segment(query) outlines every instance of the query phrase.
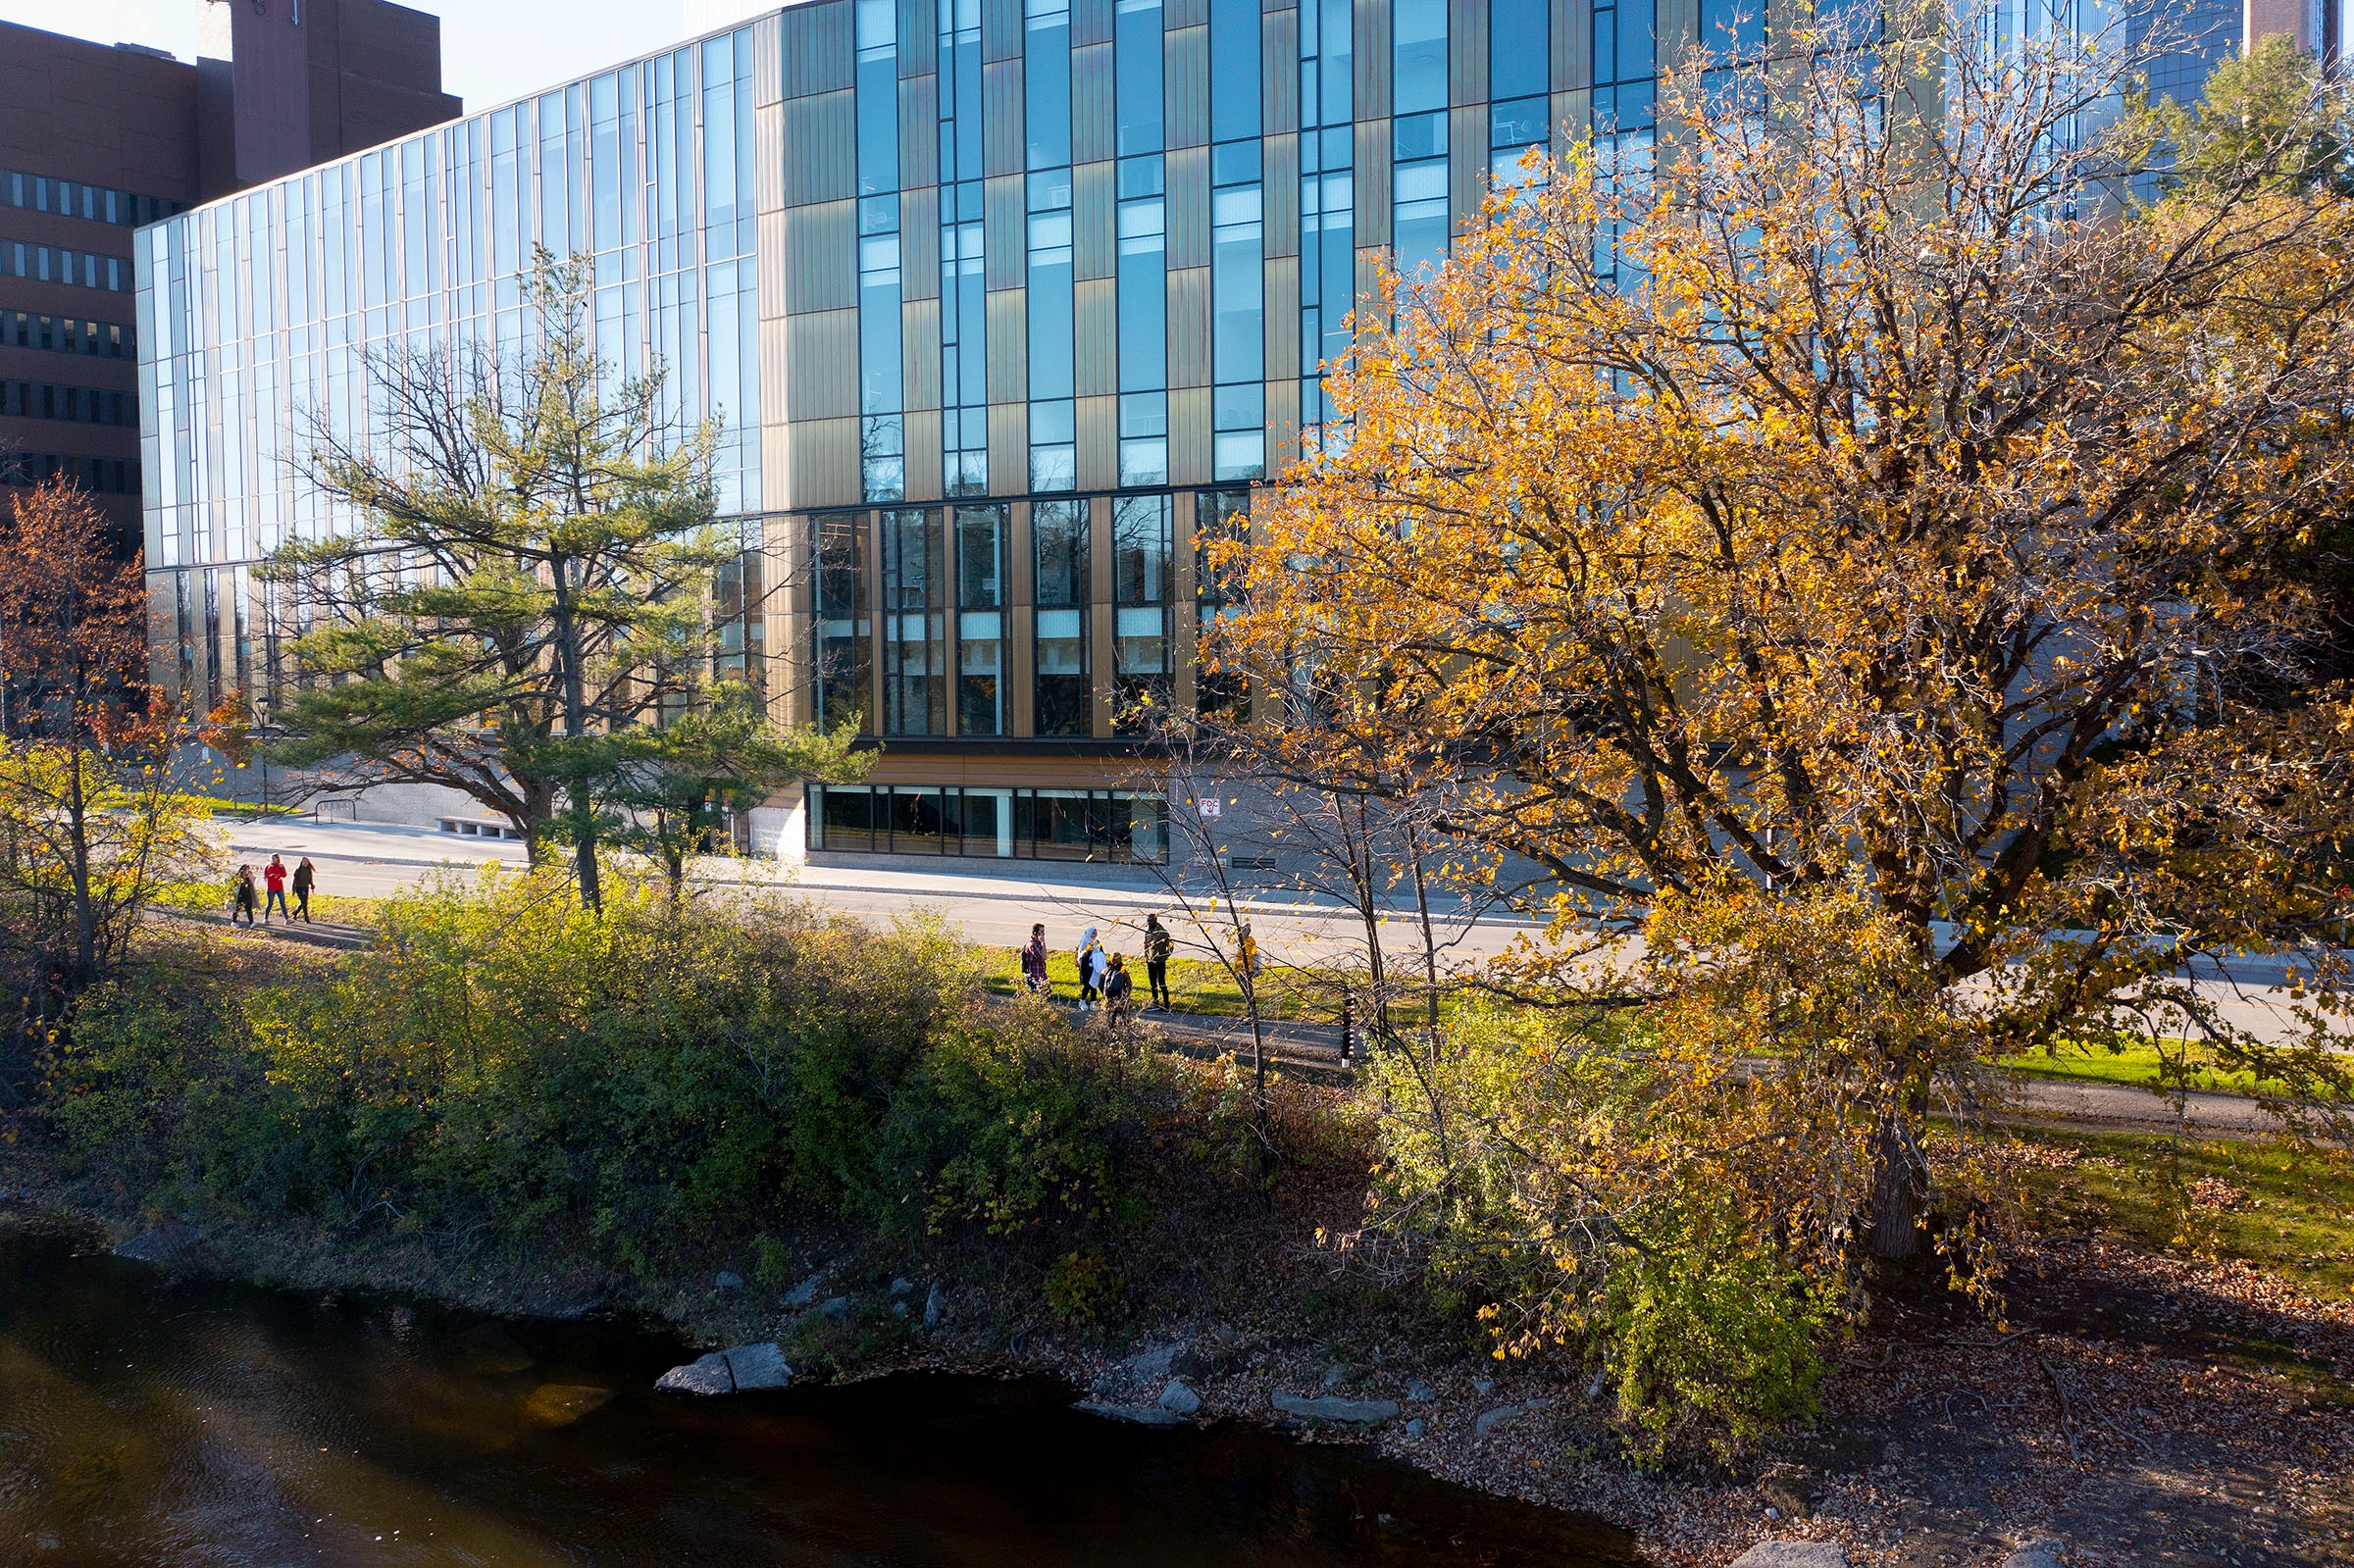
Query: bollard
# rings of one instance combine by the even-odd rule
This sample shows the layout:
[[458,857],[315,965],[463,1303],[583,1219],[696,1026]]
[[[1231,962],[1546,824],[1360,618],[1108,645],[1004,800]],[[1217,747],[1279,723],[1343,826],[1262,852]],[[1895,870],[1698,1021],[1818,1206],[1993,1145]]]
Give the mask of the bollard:
[[1342,1068],[1348,1069],[1354,1066],[1356,1029],[1354,992],[1344,988],[1341,1013],[1341,1036],[1340,1058]]

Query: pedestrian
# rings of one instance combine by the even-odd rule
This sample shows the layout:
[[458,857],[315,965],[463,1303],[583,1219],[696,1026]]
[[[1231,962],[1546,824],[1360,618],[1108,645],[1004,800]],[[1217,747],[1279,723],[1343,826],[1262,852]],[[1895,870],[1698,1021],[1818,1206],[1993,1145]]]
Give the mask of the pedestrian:
[[314,923],[309,910],[309,903],[316,880],[316,871],[313,863],[306,855],[295,869],[292,879],[292,887],[296,902],[296,912],[305,923]]
[[248,864],[240,864],[237,870],[236,881],[232,893],[232,926],[241,913],[247,925],[253,924],[257,906],[257,892],[252,867]]
[[1151,1008],[1165,1013],[1171,1009],[1167,980],[1168,966],[1173,952],[1173,937],[1155,915],[1149,915],[1145,938],[1145,955]]
[[1102,949],[1098,939],[1098,928],[1091,926],[1083,933],[1076,953],[1076,965],[1078,973],[1080,1009],[1083,1013],[1091,1010],[1100,997],[1099,969],[1102,961]]
[[1022,949],[1021,958],[1025,988],[1033,995],[1050,997],[1051,993],[1048,971],[1049,960],[1045,927],[1043,923],[1033,925],[1029,943]]
[[275,908],[287,923],[292,923],[287,909],[285,888],[288,873],[280,855],[274,853],[263,876],[267,886],[267,895],[262,915],[262,923],[268,923],[270,910]]
[[1108,967],[1104,984],[1104,1002],[1110,1021],[1115,1027],[1126,1022],[1135,1009],[1133,978],[1128,969],[1125,955],[1113,954],[1108,957]]

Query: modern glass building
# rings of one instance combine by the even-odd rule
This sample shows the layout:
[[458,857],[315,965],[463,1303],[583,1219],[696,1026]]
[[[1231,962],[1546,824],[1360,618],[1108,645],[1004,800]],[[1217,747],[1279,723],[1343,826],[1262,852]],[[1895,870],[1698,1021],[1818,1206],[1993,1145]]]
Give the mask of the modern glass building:
[[1564,135],[1644,133],[1655,59],[1702,20],[1667,0],[813,0],[665,53],[184,213],[140,231],[136,257],[146,545],[158,678],[207,702],[232,688],[267,695],[296,678],[281,651],[308,617],[256,580],[253,564],[284,539],[349,528],[295,477],[310,418],[366,426],[365,346],[449,337],[521,342],[523,278],[536,245],[593,256],[596,347],[626,371],[665,365],[680,413],[724,418],[721,497],[744,549],[723,589],[727,662],[764,686],[779,717],[869,732],[885,744],[875,784],[779,803],[766,828],[818,850],[1129,860],[1165,854],[1162,802],[1137,784],[1118,716],[1143,691],[1199,701],[1192,650],[1203,615],[1199,545],[1245,518],[1252,483],[1283,465],[1323,411],[1318,366],[1345,346],[1347,318],[1385,259],[1433,261],[1525,148]]

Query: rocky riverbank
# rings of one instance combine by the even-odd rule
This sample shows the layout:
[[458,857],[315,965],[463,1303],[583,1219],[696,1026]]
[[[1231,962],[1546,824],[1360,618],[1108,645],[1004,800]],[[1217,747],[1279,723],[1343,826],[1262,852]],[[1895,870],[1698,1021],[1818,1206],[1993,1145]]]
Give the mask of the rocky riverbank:
[[763,1349],[737,1374],[735,1353],[705,1358],[701,1389],[751,1387],[860,1379],[918,1368],[1063,1379],[1103,1419],[1171,1426],[1231,1419],[1285,1430],[1302,1442],[1358,1443],[1444,1479],[1532,1502],[1592,1513],[1631,1533],[1644,1559],[1675,1568],[1725,1565],[1764,1542],[1836,1545],[1842,1558],[1768,1553],[1748,1563],[2022,1567],[2033,1547],[2067,1564],[2337,1563],[2354,1550],[2354,1323],[2344,1306],[2315,1301],[2253,1270],[2162,1258],[2081,1238],[2045,1237],[2018,1260],[2013,1324],[1999,1333],[1928,1284],[1884,1301],[1873,1330],[1847,1345],[1813,1425],[1730,1466],[1694,1458],[1661,1473],[1631,1466],[1612,1438],[1599,1388],[1468,1354],[1459,1341],[1365,1301],[1356,1322],[1309,1321],[1299,1281],[1331,1278],[1318,1259],[1255,1312],[1207,1321],[1176,1313],[1089,1329],[1055,1321],[986,1252],[885,1259],[842,1237],[804,1238],[811,1264],[792,1280],[764,1283],[732,1269],[628,1288],[580,1257],[469,1253],[465,1239],[269,1233],[109,1211],[21,1148],[0,1154],[0,1219],[72,1228],[84,1244],[168,1267],[315,1291],[389,1290],[518,1316],[642,1315],[702,1345]]

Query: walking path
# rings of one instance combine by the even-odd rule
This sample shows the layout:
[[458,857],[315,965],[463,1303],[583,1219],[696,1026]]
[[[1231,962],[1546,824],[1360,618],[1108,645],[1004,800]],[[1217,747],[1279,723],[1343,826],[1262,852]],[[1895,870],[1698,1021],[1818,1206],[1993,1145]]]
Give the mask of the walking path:
[[[1026,942],[1032,924],[1046,924],[1052,947],[1068,948],[1079,930],[1096,925],[1109,947],[1138,952],[1146,914],[1158,912],[1169,923],[1182,954],[1209,956],[1202,936],[1171,916],[1174,897],[1151,871],[1043,861],[1002,862],[906,858],[891,865],[823,863],[782,867],[770,859],[705,861],[697,870],[714,882],[799,897],[878,925],[918,913],[938,914],[976,943],[1010,948]],[[439,873],[466,875],[493,863],[519,868],[526,862],[524,845],[393,825],[321,823],[297,817],[219,823],[230,849],[248,858],[312,856],[324,894],[382,898]],[[1336,902],[1274,886],[1244,892],[1240,906],[1269,963],[1300,968],[1329,967],[1362,951],[1363,933],[1355,912]],[[2195,976],[2200,992],[2228,1021],[2263,1039],[2281,1040],[2301,1034],[2277,959],[2242,958],[2220,963],[2202,960]],[[1538,929],[1531,921],[1481,914],[1456,898],[1433,901],[1443,963],[1492,958]],[[1384,921],[1384,943],[1395,963],[1418,963],[1422,939],[1411,910],[1400,907]]]

